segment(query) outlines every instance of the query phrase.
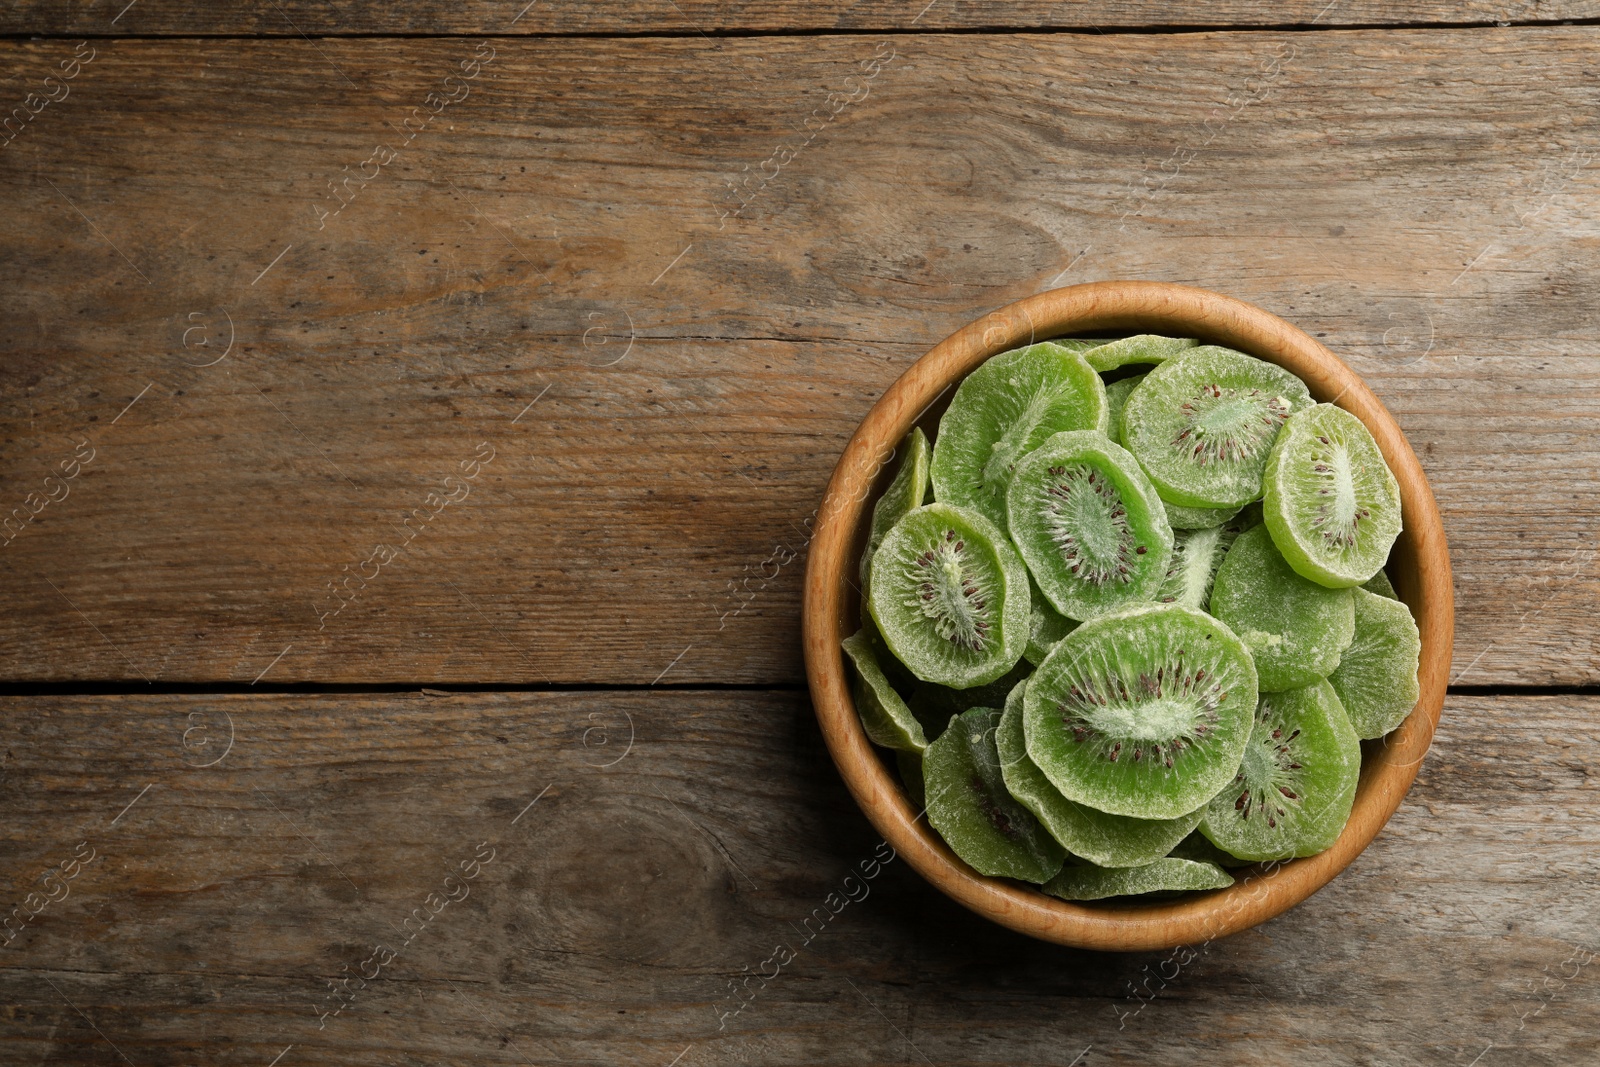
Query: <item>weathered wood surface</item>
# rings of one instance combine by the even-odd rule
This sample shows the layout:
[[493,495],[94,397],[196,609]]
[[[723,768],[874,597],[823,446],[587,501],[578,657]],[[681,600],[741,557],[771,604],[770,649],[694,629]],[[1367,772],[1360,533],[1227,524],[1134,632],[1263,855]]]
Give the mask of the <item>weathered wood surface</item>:
[[[802,694],[681,691],[547,694],[8,698],[0,839],[4,912],[38,892],[44,908],[0,949],[0,1060],[33,1064],[270,1064],[507,1064],[724,1063],[1469,1064],[1550,1064],[1592,1063],[1600,1052],[1593,882],[1599,868],[1592,759],[1600,702],[1591,697],[1453,697],[1414,791],[1376,843],[1321,894],[1252,932],[1192,949],[1195,956],[1087,954],[1027,941],[960,910],[895,861],[862,884],[844,882],[879,845],[841,787]],[[759,971],[781,943],[796,955],[735,1017],[729,985]],[[860,899],[843,906],[804,943],[806,917],[844,888]],[[420,927],[402,925],[430,893],[461,894]],[[75,852],[95,857],[70,879],[40,879]],[[476,878],[446,884],[447,875],[491,849]],[[367,964],[346,1004],[328,986]],[[376,976],[375,946],[396,954]]]
[[1043,0],[859,0],[770,0],[733,4],[701,0],[596,4],[575,0],[471,0],[459,3],[419,0],[381,4],[336,4],[310,0],[284,0],[264,5],[211,4],[196,0],[95,0],[68,5],[41,0],[15,0],[0,11],[0,32],[39,34],[195,35],[199,34],[336,35],[358,33],[410,35],[437,34],[713,33],[727,31],[1074,28],[1087,29],[1163,26],[1283,26],[1465,24],[1524,24],[1600,17],[1600,5],[1590,0],[1467,0],[1451,4],[1437,0],[1305,0],[1270,5],[1247,0],[1214,0],[1178,5],[1152,0],[1099,0],[1062,3]]
[[[1443,508],[1458,581],[1458,673],[1463,684],[1588,684],[1600,679],[1593,542],[1600,509],[1600,344],[1591,113],[1594,31],[1549,30],[604,40],[107,41],[0,155],[10,223],[0,231],[0,516],[41,509],[0,552],[0,676],[16,679],[570,683],[792,683],[800,680],[796,617],[807,522],[845,439],[881,390],[928,346],[987,309],[1052,284],[1130,276],[1199,284],[1255,302],[1323,336],[1384,398],[1416,446]],[[71,42],[4,43],[6,98],[21,100],[74,53]],[[403,122],[435,92],[458,97],[407,142]],[[345,609],[328,586],[352,574]]]

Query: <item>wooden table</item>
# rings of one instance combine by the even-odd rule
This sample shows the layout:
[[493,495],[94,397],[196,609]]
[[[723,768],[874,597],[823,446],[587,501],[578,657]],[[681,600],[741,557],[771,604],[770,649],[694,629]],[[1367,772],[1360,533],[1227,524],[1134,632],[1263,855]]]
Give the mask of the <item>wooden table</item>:
[[[966,1064],[1577,1064],[1600,1058],[1595,742],[1599,742],[1600,230],[1596,230],[1600,7],[1594,0],[1210,2],[971,0],[356,3],[19,0],[4,9],[0,379],[0,661],[6,728],[0,748],[0,1061],[10,1064],[261,1065],[904,1063]],[[1411,795],[1378,841],[1326,890],[1272,923],[1182,954],[1089,955],[1031,942],[975,919],[893,861],[836,915],[824,903],[878,846],[824,753],[801,679],[796,623],[809,520],[845,438],[881,391],[930,345],[985,310],[1053,285],[1126,276],[1194,283],[1254,302],[1315,332],[1374,387],[1411,437],[1443,507],[1458,582],[1457,665],[1439,736]]]

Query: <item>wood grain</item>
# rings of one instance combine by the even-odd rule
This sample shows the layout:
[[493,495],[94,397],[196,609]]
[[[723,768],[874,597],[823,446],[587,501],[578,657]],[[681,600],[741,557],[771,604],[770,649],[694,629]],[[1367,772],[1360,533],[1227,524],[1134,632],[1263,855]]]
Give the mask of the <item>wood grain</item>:
[[1600,6],[1590,0],[1473,0],[1451,4],[1436,0],[1306,0],[1270,5],[1240,0],[1212,0],[1178,7],[1153,0],[1098,0],[1066,4],[1032,0],[869,0],[808,3],[803,0],[763,0],[753,3],[726,4],[703,0],[593,4],[572,0],[443,3],[436,0],[414,0],[380,5],[323,3],[316,0],[285,0],[267,5],[214,5],[185,0],[94,0],[68,6],[40,0],[19,0],[0,11],[0,32],[38,34],[210,35],[214,34],[329,35],[360,33],[408,35],[437,34],[713,33],[723,31],[945,30],[1055,28],[1100,29],[1161,26],[1282,26],[1470,24],[1549,22],[1600,17]]
[[[879,845],[829,765],[805,698],[785,693],[635,693],[7,698],[0,859],[6,913],[83,841],[96,855],[0,952],[0,1055],[7,1063],[136,1064],[399,1064],[822,1063],[1072,1063],[1128,1064],[1471,1063],[1565,1064],[1593,1061],[1600,1048],[1592,1023],[1600,998],[1594,963],[1596,857],[1593,697],[1453,697],[1414,790],[1383,834],[1335,882],[1290,912],[1246,934],[1171,954],[1096,955],[1018,937],[953,905],[895,859],[804,944],[801,925]],[[484,841],[495,857],[405,945],[404,921]],[[329,980],[358,970],[378,944],[397,956],[319,1030]],[[797,956],[732,1018],[729,984],[759,970],[782,942]]]
[[[1597,265],[1592,228],[1591,33],[1549,30],[624,40],[494,40],[470,85],[406,144],[403,121],[482,51],[462,40],[92,41],[95,56],[0,154],[13,223],[1,232],[0,516],[40,509],[0,552],[0,676],[18,679],[795,684],[801,677],[796,623],[807,526],[843,444],[874,400],[921,353],[975,315],[1054,284],[1129,276],[1193,283],[1256,303],[1315,334],[1366,379],[1406,431],[1436,491],[1454,554],[1459,625],[1455,677],[1466,684],[1593,684],[1600,676],[1592,546],[1600,498]],[[21,101],[73,46],[7,41],[0,89]],[[95,452],[59,502],[44,503],[45,481],[86,440]],[[462,498],[443,506],[483,443],[495,452]],[[329,584],[355,573],[350,604],[333,617]],[[401,539],[405,548],[380,568],[373,551]]]

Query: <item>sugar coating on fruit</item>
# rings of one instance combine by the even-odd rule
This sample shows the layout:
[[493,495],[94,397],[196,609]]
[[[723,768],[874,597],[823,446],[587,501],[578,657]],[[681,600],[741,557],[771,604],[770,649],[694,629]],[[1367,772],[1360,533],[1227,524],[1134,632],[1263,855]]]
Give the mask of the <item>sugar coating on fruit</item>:
[[1137,896],[1147,894],[1224,888],[1233,884],[1234,878],[1216,864],[1168,857],[1143,866],[1111,869],[1084,865],[1067,866],[1053,879],[1042,887],[1045,892],[1065,900],[1091,900],[1117,896]]
[[1343,703],[1358,736],[1363,739],[1379,738],[1401,724],[1420,698],[1418,671],[1421,650],[1420,633],[1405,603],[1359,588],[1354,590],[1355,638],[1328,679]]
[[982,653],[989,644],[994,623],[988,601],[995,596],[995,584],[989,574],[973,566],[966,554],[967,544],[954,528],[946,528],[940,540],[915,558],[903,571],[907,591],[906,605],[929,619],[938,635],[959,648]]
[[1053,342],[1045,342],[993,356],[962,381],[941,421],[929,471],[938,501],[977,510],[1002,529],[1007,525],[1005,492],[1016,464],[1055,433],[1070,430],[1104,430],[1108,411],[1103,381],[1076,350]]
[[1031,680],[1025,700],[1025,731],[1028,755],[1067,798],[1103,811],[1149,819],[1171,819],[1196,810],[1232,776],[1247,736],[1258,689],[1255,669],[1238,638],[1214,618],[1176,605],[1151,605],[1086,622],[1057,645]]
[[1301,577],[1286,563],[1264,525],[1248,529],[1237,537],[1216,574],[1209,607],[1212,614],[1232,628],[1251,651],[1263,692],[1306,686],[1331,673],[1354,636],[1354,612],[1349,589],[1330,589]]
[[1264,508],[1267,527],[1289,564],[1304,577],[1333,588],[1360,585],[1380,571],[1401,528],[1399,488],[1368,429],[1353,415],[1329,404],[1319,404],[1291,417],[1274,448],[1264,475]]
[[1127,585],[1131,580],[1136,556],[1147,554],[1149,546],[1141,543],[1129,524],[1126,504],[1112,482],[1084,463],[1051,466],[1048,470],[1051,479],[1041,517],[1070,573],[1096,587],[1111,582]]
[[975,708],[953,719],[948,729],[930,745],[923,757],[924,781],[928,819],[957,855],[982,874],[1042,882],[1058,872],[1065,857],[1061,846],[1043,829],[1033,815],[1007,791],[995,745],[995,733],[1001,714],[998,709]]
[[1056,434],[1019,465],[1007,494],[1011,534],[1043,595],[1067,618],[1084,619],[1152,598],[1164,577],[1173,539],[1155,491],[1128,452],[1095,431]]
[[1023,654],[1029,635],[1027,572],[1011,543],[979,514],[935,503],[914,509],[892,528],[873,558],[867,595],[871,613],[889,650],[921,679],[961,689],[991,681],[1010,669]]
[[1023,720],[1026,683],[1018,684],[1007,698],[996,734],[996,745],[1007,790],[1037,817],[1046,830],[1071,854],[1098,865],[1108,867],[1126,867],[1149,863],[1163,856],[1199,824],[1202,810],[1173,820],[1147,820],[1101,812],[1065,798],[1027,755]]
[[1314,685],[1261,696],[1251,736],[1233,782],[1210,801],[1200,829],[1215,845],[1238,858],[1258,861],[1312,855],[1331,846],[1348,819],[1360,770],[1359,743],[1336,693],[1326,680]]
[[1208,383],[1178,406],[1182,417],[1171,442],[1174,451],[1186,454],[1198,465],[1243,460],[1263,453],[1292,412],[1288,399],[1253,388],[1239,389]]
[[928,487],[928,467],[931,457],[931,448],[921,428],[913,428],[899,448],[900,464],[890,484],[875,504],[868,542],[863,554],[860,570],[863,582],[869,581],[871,559],[889,531],[900,518],[922,504]]
[[889,682],[880,665],[867,630],[863,629],[845,640],[843,646],[856,671],[857,677],[853,692],[857,710],[868,736],[874,743],[894,749],[920,752],[926,748],[928,742],[922,728],[904,701]]
[[1228,349],[1206,345],[1156,367],[1129,396],[1124,407],[1122,431],[1125,445],[1140,461],[1165,500],[1189,507],[1222,508],[1242,506],[1260,494],[1262,471],[1281,428],[1293,413],[1312,404],[1304,384],[1286,370]]

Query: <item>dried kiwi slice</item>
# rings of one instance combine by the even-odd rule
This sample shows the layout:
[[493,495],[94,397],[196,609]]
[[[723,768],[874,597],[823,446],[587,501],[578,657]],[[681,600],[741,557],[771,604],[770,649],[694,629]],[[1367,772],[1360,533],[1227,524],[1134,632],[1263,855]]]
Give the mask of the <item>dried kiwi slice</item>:
[[1103,373],[1128,364],[1158,364],[1185,353],[1199,345],[1198,339],[1165,337],[1160,335],[1145,334],[1132,336],[1100,345],[1084,353],[1086,359],[1095,370]]
[[919,678],[955,688],[966,688],[999,678],[1022,657],[1030,631],[1028,574],[1018,554],[1003,534],[979,514],[944,504],[933,504],[914,509],[895,524],[883,540],[871,564],[867,605],[890,651]]
[[1261,495],[1262,473],[1281,425],[1294,413],[1313,404],[1304,383],[1286,370],[1227,348],[1204,345],[1154,368],[1128,398],[1122,415],[1123,444],[1136,456],[1165,501],[1190,507],[1223,508],[1243,505]]
[[1368,591],[1392,600],[1399,600],[1398,595],[1385,571],[1381,570],[1361,586]]
[[863,585],[868,584],[870,561],[885,536],[898,520],[923,503],[929,484],[928,470],[931,460],[931,446],[920,427],[914,427],[900,446],[900,465],[890,484],[875,504],[868,542],[861,558],[860,574]]
[[1204,613],[1173,604],[1144,606],[1088,621],[1060,641],[1029,682],[1023,709],[1027,754],[1066,798],[1102,811],[1146,819],[1175,819],[1201,807],[1234,776],[1248,735],[1258,695],[1256,670],[1243,644],[1226,626]]
[[961,383],[940,422],[931,465],[931,476],[938,501],[976,510],[1002,529],[1006,527],[1006,489],[1016,463],[1055,433],[1070,430],[1104,430],[1107,412],[1104,384],[1080,354],[1052,341],[996,355],[970,373]]
[[1054,878],[1042,887],[1043,891],[1064,900],[1075,901],[1226,888],[1234,883],[1233,877],[1216,864],[1168,857],[1140,867],[1108,868],[1084,865],[1067,866]]
[[1077,622],[1060,614],[1043,595],[1030,577],[1030,605],[1031,619],[1030,638],[1024,654],[1028,663],[1036,665],[1041,662],[1058,641],[1077,626]]
[[869,740],[885,747],[921,753],[928,743],[921,726],[899,694],[894,689],[880,667],[868,633],[864,629],[841,642],[857,673],[852,696]]
[[1130,454],[1099,432],[1079,431],[1056,434],[1019,463],[1007,496],[1011,535],[1041,592],[1065,617],[1082,620],[1155,598],[1171,558],[1172,535],[1156,492]]
[[1406,604],[1359,588],[1354,590],[1355,637],[1328,679],[1341,700],[1358,737],[1366,739],[1381,737],[1400,725],[1420,698],[1418,671],[1420,655],[1420,634]]
[[1059,871],[1065,858],[1061,846],[1006,789],[995,744],[995,731],[1002,713],[994,708],[974,708],[955,718],[922,756],[928,820],[960,858],[984,876],[1015,878],[1036,883],[1045,882]]
[[1023,720],[1023,706],[1026,683],[1021,683],[1009,695],[996,734],[996,744],[1005,783],[1011,794],[1035,815],[1055,839],[1073,855],[1104,867],[1129,867],[1147,864],[1164,856],[1199,824],[1203,809],[1173,820],[1144,820],[1105,813],[1065,799],[1026,754]]
[[1143,379],[1145,375],[1141,374],[1132,377],[1120,379],[1106,384],[1108,412],[1106,434],[1113,441],[1121,445],[1121,415],[1128,396]]
[[1261,696],[1249,742],[1234,781],[1210,801],[1199,829],[1218,848],[1242,859],[1259,861],[1315,855],[1334,844],[1349,817],[1359,776],[1361,757],[1359,742],[1334,689],[1326,680],[1310,686]]
[[[1252,862],[1235,857],[1214,845],[1197,829],[1171,850],[1169,855],[1173,858],[1185,859],[1198,862],[1211,863],[1224,868],[1233,868],[1247,866]],[[1202,816],[1205,809],[1201,809]]]
[[1401,504],[1398,486],[1370,432],[1355,416],[1331,404],[1319,404],[1289,417],[1271,452],[1263,480],[1265,522],[1284,557],[1299,575],[1332,588],[1357,586],[1380,572],[1401,529]]
[[1176,603],[1196,610],[1207,611],[1216,574],[1229,549],[1240,534],[1251,525],[1250,516],[1240,515],[1220,525],[1204,529],[1175,531],[1173,552],[1163,585],[1155,599],[1163,603]]
[[1208,610],[1236,632],[1252,654],[1263,692],[1307,686],[1331,673],[1355,635],[1353,596],[1347,589],[1330,589],[1301,577],[1284,561],[1265,525],[1251,528],[1237,537],[1216,575]]
[[1243,507],[1225,508],[1194,508],[1163,501],[1169,524],[1175,531],[1199,529],[1217,526],[1231,519],[1241,511]]

